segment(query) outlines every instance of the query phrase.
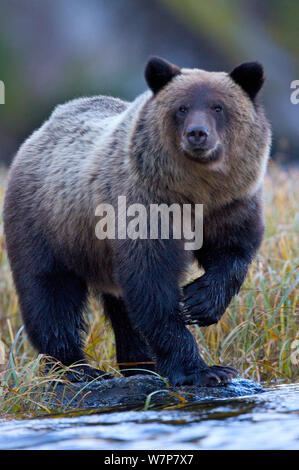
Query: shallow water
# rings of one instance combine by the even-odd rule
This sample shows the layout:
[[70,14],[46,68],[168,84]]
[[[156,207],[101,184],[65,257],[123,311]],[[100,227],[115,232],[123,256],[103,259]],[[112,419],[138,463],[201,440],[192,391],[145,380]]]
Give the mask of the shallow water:
[[299,384],[273,386],[264,393],[245,397],[229,399],[220,399],[173,409],[157,411],[138,411],[106,412],[100,411],[96,414],[66,417],[17,420],[0,423],[0,449],[103,449],[107,450],[164,449],[187,449],[191,450],[202,449],[299,449]]

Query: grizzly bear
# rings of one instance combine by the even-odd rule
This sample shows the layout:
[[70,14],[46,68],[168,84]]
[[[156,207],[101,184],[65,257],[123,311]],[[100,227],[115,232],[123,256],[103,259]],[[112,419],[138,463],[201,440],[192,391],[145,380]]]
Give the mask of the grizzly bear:
[[[181,68],[154,56],[146,65],[145,76],[149,89],[130,103],[104,96],[76,99],[56,108],[48,120],[26,140],[17,153],[10,170],[4,210],[4,220],[8,254],[25,326],[30,341],[39,352],[52,357],[66,365],[86,362],[83,350],[82,333],[86,328],[84,313],[89,293],[101,296],[105,313],[110,320],[115,334],[117,360],[125,375],[155,370],[175,385],[190,384],[210,386],[227,382],[237,374],[234,368],[207,365],[200,355],[198,345],[187,326],[190,322],[205,326],[217,323],[244,281],[248,268],[261,242],[263,234],[262,187],[270,146],[270,128],[258,97],[264,78],[262,65],[255,62],[241,64],[230,73]],[[149,238],[121,236],[100,238],[95,235],[97,206],[108,203],[116,209],[119,196],[126,196],[127,205],[140,204],[148,210],[152,204],[203,204],[203,245],[198,249],[186,250],[183,238]],[[187,270],[195,259],[205,273],[187,286],[182,287]],[[110,376],[86,364],[79,369],[84,379]]]

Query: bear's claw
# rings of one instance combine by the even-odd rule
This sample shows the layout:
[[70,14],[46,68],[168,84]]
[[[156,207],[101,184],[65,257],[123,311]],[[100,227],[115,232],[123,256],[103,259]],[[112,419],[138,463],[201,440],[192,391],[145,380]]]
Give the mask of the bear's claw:
[[204,275],[183,288],[183,294],[181,315],[186,324],[196,324],[199,326],[208,326],[217,323],[226,310],[227,303],[218,293],[217,296],[213,293],[209,280]]

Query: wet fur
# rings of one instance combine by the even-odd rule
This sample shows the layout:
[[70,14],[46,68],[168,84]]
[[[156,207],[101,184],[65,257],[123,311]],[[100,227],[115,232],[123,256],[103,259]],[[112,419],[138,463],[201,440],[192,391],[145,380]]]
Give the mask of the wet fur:
[[[176,384],[185,383],[209,384],[227,379],[232,375],[226,370],[209,368],[200,356],[195,340],[186,326],[186,321],[207,325],[217,322],[244,280],[248,267],[261,243],[263,228],[261,187],[269,151],[270,131],[261,106],[252,100],[227,73],[212,73],[197,69],[182,69],[180,73],[175,67],[175,74],[160,90],[155,80],[155,92],[147,91],[131,103],[107,97],[82,98],[57,107],[48,121],[22,145],[11,167],[4,209],[4,219],[8,253],[24,321],[29,338],[38,351],[52,356],[66,364],[84,360],[81,334],[85,329],[83,316],[89,291],[102,295],[105,309],[115,331],[118,362],[147,364],[153,359],[157,371]],[[98,240],[95,236],[95,207],[106,202],[116,206],[118,195],[127,195],[127,204],[142,203],[147,207],[152,203],[204,203],[204,246],[194,254],[184,250],[182,240]],[[189,94],[191,99],[201,87],[225,100],[230,111],[221,135],[225,155],[220,165],[203,166],[187,158],[182,152],[172,112],[181,100]],[[205,275],[185,288],[183,295],[180,286],[193,257],[205,268]],[[185,299],[184,317],[180,312],[179,302]]]

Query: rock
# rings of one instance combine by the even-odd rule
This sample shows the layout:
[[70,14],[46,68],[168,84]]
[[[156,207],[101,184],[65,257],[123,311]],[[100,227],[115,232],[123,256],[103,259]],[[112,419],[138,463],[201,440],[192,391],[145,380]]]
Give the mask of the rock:
[[72,383],[65,385],[60,384],[55,386],[55,394],[59,403],[70,408],[91,409],[107,408],[128,409],[168,406],[183,403],[185,404],[227,398],[239,397],[263,392],[264,390],[261,385],[253,381],[245,379],[234,379],[230,382],[224,385],[215,387],[199,387],[191,386],[171,387],[169,388],[165,382],[156,376],[146,375],[136,375],[136,376],[94,381],[95,382]]

